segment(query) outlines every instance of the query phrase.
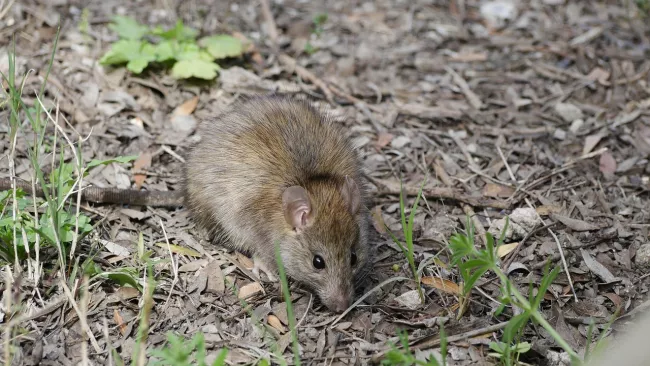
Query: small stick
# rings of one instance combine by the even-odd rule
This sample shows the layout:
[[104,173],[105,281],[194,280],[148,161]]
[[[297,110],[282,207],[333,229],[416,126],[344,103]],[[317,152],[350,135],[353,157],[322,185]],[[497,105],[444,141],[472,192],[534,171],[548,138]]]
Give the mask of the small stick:
[[97,342],[92,331],[87,322],[87,319],[83,315],[81,311],[75,301],[74,297],[65,282],[61,279],[60,285],[64,290],[67,297],[70,303],[73,307],[78,317],[82,327],[90,339],[92,345],[96,352],[97,353],[101,353],[102,351]]
[[[98,203],[105,203],[122,204],[138,206],[167,207],[175,207],[183,205],[183,194],[179,191],[144,191],[128,189],[89,187],[82,188],[81,197],[83,201]],[[40,197],[44,197],[44,193],[42,189],[37,187],[34,192],[30,183],[21,180],[15,179],[16,188],[20,188],[30,195],[34,195]],[[11,178],[0,178],[0,191],[12,189]]]

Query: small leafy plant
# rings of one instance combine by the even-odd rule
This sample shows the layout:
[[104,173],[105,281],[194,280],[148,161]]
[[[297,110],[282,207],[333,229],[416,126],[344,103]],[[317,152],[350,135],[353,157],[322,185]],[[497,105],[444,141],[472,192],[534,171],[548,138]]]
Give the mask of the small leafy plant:
[[244,46],[240,40],[229,35],[223,34],[208,36],[197,40],[199,33],[196,29],[185,26],[181,20],[177,21],[175,27],[166,30],[159,26],[151,28],[141,24],[131,17],[121,16],[115,16],[109,28],[117,33],[120,39],[112,45],[108,52],[99,60],[102,65],[121,65],[125,64],[127,69],[135,74],[140,74],[149,66],[155,64],[171,67],[171,75],[180,79],[196,78],[210,80],[215,79],[221,67],[214,61],[231,57],[237,57],[243,54]]
[[440,339],[441,341],[440,346],[442,358],[442,365],[432,356],[428,362],[418,360],[414,354],[411,351],[409,347],[408,336],[406,332],[400,332],[398,336],[402,347],[400,350],[393,344],[391,344],[391,350],[386,353],[380,365],[389,366],[446,366],[447,341],[443,326],[441,324],[440,331]]
[[418,294],[420,298],[421,303],[425,302],[424,294],[421,287],[421,277],[415,264],[415,257],[413,243],[413,232],[414,218],[417,206],[422,194],[422,192],[426,179],[422,184],[415,200],[411,208],[408,221],[407,221],[406,217],[403,188],[400,191],[400,205],[401,221],[404,238],[405,243],[402,243],[390,230],[386,225],[386,230],[392,239],[398,246],[404,255],[408,262],[414,279],[416,281]]
[[474,242],[474,230],[469,216],[466,223],[467,235],[458,232],[451,237],[449,246],[452,253],[452,265],[457,265],[464,283],[462,290],[465,296],[471,291],[479,278],[489,271],[495,274],[501,282],[501,304],[494,315],[499,316],[508,305],[519,308],[521,312],[510,319],[504,330],[502,342],[492,343],[489,347],[496,352],[495,357],[499,358],[504,365],[512,365],[514,360],[530,348],[524,343],[514,341],[521,336],[529,320],[533,321],[543,327],[567,353],[572,358],[573,362],[579,362],[578,355],[562,337],[548,322],[539,310],[540,305],[544,295],[550,285],[559,273],[560,268],[556,266],[550,273],[547,265],[535,296],[531,286],[528,297],[523,295],[500,268],[498,263],[497,248],[503,243],[508,224],[508,217],[500,239],[496,241],[490,232],[486,233],[486,245],[484,249],[478,249]]
[[[322,13],[315,16],[312,21],[312,30],[311,34],[317,37],[321,37],[320,36],[324,30],[324,25],[328,18],[328,14]],[[316,52],[318,50],[308,41],[305,45],[304,49],[306,53],[310,55]]]
[[[169,331],[167,338],[168,343],[167,347],[156,349],[151,351],[151,356],[155,358],[150,364],[153,366],[188,366],[192,365],[201,366],[207,366],[206,359],[206,348],[203,332],[197,332],[191,340],[187,340]],[[219,366],[226,365],[225,361],[228,351],[225,347],[219,351],[215,360],[209,365],[214,366]]]

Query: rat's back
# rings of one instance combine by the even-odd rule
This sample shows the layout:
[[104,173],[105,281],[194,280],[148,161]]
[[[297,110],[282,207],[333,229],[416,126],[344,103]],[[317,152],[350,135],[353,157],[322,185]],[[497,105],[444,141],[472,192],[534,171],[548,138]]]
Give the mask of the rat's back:
[[349,141],[328,115],[306,102],[280,97],[258,97],[233,105],[228,112],[213,120],[203,122],[200,129],[201,141],[192,149],[186,167],[186,203],[198,224],[216,235],[224,234],[238,243],[269,239],[258,237],[271,235],[268,231],[284,224],[281,212],[281,194],[284,189],[293,185],[304,185],[308,180],[337,178],[347,176],[356,179],[360,178],[360,166],[358,158]]

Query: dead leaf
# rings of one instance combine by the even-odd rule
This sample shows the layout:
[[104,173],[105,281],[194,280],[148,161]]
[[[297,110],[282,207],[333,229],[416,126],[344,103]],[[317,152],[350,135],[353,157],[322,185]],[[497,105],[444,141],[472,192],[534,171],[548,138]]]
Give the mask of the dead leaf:
[[127,324],[125,323],[123,318],[117,309],[115,309],[114,312],[114,319],[120,330],[121,335],[125,335],[127,327]]
[[586,251],[582,247],[580,250],[584,261],[590,271],[600,278],[606,283],[612,283],[618,280],[608,269],[595,259]]
[[549,216],[554,220],[559,221],[566,226],[575,231],[587,231],[596,230],[600,229],[600,227],[582,220],[574,219],[563,216],[557,214],[551,213]]
[[254,264],[252,260],[246,256],[240,253],[241,252],[236,252],[235,255],[238,262],[246,268],[250,270],[251,269],[254,267]]
[[489,183],[484,186],[483,191],[483,195],[489,197],[499,197],[506,198],[511,196],[515,192],[515,188],[499,184]]
[[405,307],[412,310],[417,308],[420,304],[420,299],[419,294],[417,290],[412,290],[406,292],[399,296],[395,298],[395,301]]
[[137,173],[134,174],[134,178],[136,189],[140,189],[146,178],[146,174],[139,173],[150,167],[152,162],[152,152],[146,151],[141,153],[139,157],[134,161],[133,167],[133,171]]
[[198,104],[199,98],[199,96],[194,96],[196,97],[191,98],[175,108],[173,112],[172,111],[173,116],[177,116],[181,115],[185,116],[190,115],[194,111]]
[[386,233],[385,223],[383,219],[381,208],[381,206],[375,206],[371,213],[371,215],[373,219],[373,224],[376,230],[382,235]]
[[562,209],[561,207],[553,205],[543,205],[536,208],[536,212],[541,216],[547,216],[552,213],[560,213]]
[[520,243],[519,242],[515,243],[504,244],[498,247],[497,251],[497,255],[501,258],[513,251]]
[[608,80],[610,76],[610,72],[607,71],[599,67],[595,67],[586,77],[590,80],[597,81],[602,85],[605,86],[609,86],[610,84]]
[[220,267],[220,263],[216,261],[211,261],[204,269],[207,276],[207,283],[206,292],[213,293],[225,293],[225,287],[224,276]]
[[178,270],[180,272],[196,272],[208,263],[208,259],[199,259],[201,260],[197,260],[186,263],[179,267]]
[[261,292],[263,292],[263,289],[261,285],[257,282],[252,282],[248,284],[243,286],[239,289],[238,298],[241,299],[245,299],[255,295]]
[[200,253],[194,250],[189,248],[176,245],[159,242],[160,243],[156,243],[156,245],[162,248],[171,250],[172,253],[196,257],[201,257]]
[[[622,305],[623,301],[621,297],[618,295],[614,293],[605,293],[604,296],[608,298],[616,307],[618,309],[620,309]],[[618,315],[622,315],[622,312],[621,314]]]
[[463,53],[458,53],[454,55],[450,58],[451,61],[462,62],[473,62],[486,61],[488,57],[487,53],[485,52],[461,52]]
[[605,133],[601,132],[599,132],[599,133],[587,136],[585,140],[585,143],[583,149],[582,154],[585,155],[592,151],[595,147],[605,135]]
[[394,135],[391,134],[386,132],[380,132],[378,136],[377,141],[375,145],[377,149],[380,149],[387,146],[392,140],[394,136]]
[[599,168],[600,170],[603,174],[610,175],[615,173],[617,168],[617,164],[611,153],[607,151],[600,155]]
[[281,333],[283,333],[287,331],[287,330],[277,316],[270,314],[267,319],[268,320],[268,324],[270,325]]
[[450,294],[460,295],[461,292],[459,286],[455,283],[451,281],[436,277],[428,276],[421,278],[421,282],[426,285],[437,289]]

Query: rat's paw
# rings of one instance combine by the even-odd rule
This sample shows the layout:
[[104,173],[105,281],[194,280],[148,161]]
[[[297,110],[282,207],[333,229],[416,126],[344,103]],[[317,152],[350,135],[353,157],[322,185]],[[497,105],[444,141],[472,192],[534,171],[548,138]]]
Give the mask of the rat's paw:
[[278,280],[272,270],[270,270],[264,261],[258,257],[253,257],[254,266],[252,270],[253,274],[254,274],[259,278],[261,278],[260,274],[260,270],[266,274],[268,278],[271,282],[277,282]]

